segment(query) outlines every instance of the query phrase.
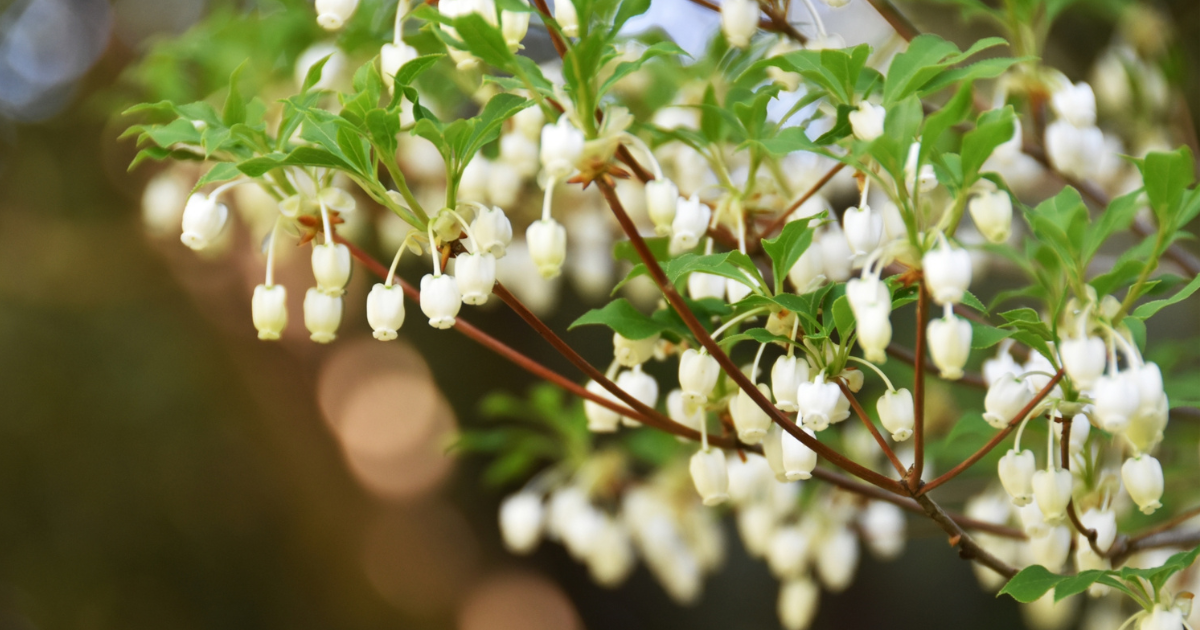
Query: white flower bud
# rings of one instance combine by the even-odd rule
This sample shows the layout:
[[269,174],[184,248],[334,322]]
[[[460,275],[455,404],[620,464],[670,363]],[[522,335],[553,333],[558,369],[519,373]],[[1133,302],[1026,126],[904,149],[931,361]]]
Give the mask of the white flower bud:
[[924,254],[922,264],[926,284],[934,301],[939,304],[960,303],[971,282],[972,270],[970,255],[965,249],[951,247],[944,241],[942,244]]
[[[677,423],[699,432],[706,419],[706,409],[701,405],[688,404],[685,400],[685,393],[680,389],[674,389],[668,395],[666,401],[667,414],[669,418]],[[679,441],[690,441],[681,437]]]
[[646,362],[653,356],[655,347],[661,336],[657,334],[645,338],[635,340],[626,338],[615,332],[613,337],[614,357],[620,365],[631,368]]
[[856,393],[861,390],[865,382],[865,376],[863,370],[852,367],[846,367],[838,376],[845,381],[847,387],[851,392]]
[[[760,443],[766,435],[768,429],[772,423],[770,416],[751,398],[745,390],[740,390],[730,405],[730,413],[740,441],[751,445]],[[769,399],[771,390],[764,384],[758,384],[759,391]]]
[[[507,133],[500,138],[500,149],[499,162],[511,165],[513,169],[519,176],[516,180],[518,187],[521,182],[521,178],[531,177],[537,173],[539,166],[539,149],[537,141],[526,138],[522,133]],[[489,186],[495,188],[499,183],[493,178],[489,178]],[[511,172],[503,171],[507,175],[511,175]]]
[[913,398],[911,392],[906,388],[886,392],[877,399],[876,408],[881,422],[885,429],[891,433],[893,440],[900,442],[908,439],[912,436],[915,423]]
[[752,292],[752,288],[746,284],[736,280],[727,278],[726,281],[726,293],[727,301],[731,304],[735,304],[745,298]]
[[566,518],[561,532],[564,545],[573,558],[581,562],[586,560],[591,554],[596,542],[598,533],[603,524],[603,517],[591,504],[585,502]]
[[182,217],[182,232],[181,241],[191,249],[198,251],[208,247],[220,234],[228,217],[228,211],[227,207],[202,193],[194,193],[188,197]]
[[[1112,568],[1110,559],[1099,555],[1093,550],[1085,537],[1081,535],[1077,537],[1075,560],[1076,570],[1079,573],[1090,570],[1108,571]],[[1102,584],[1092,584],[1088,589],[1089,596],[1095,598],[1102,597],[1110,592],[1110,588]],[[1119,619],[1112,627],[1118,627],[1120,623]]]
[[456,258],[455,271],[455,279],[464,304],[481,305],[486,303],[495,283],[496,269],[496,260],[490,253],[476,253],[474,254],[461,254]]
[[972,328],[966,320],[950,315],[942,318],[931,320],[927,326],[929,349],[935,364],[939,369],[941,377],[950,380],[962,379],[963,371],[971,350]]
[[[521,43],[527,33],[531,17],[531,13],[527,11],[509,11],[505,10],[500,17],[502,34],[510,50],[514,52],[522,48]],[[523,4],[528,5],[527,0],[520,0]]]
[[537,143],[540,139],[543,127],[545,123],[545,117],[540,107],[528,107],[520,111],[512,117],[515,130],[526,138]]
[[787,412],[796,412],[798,408],[796,401],[796,394],[800,384],[809,380],[809,363],[801,357],[784,355],[778,358],[773,365],[771,372],[771,385],[777,407],[781,410]]
[[752,453],[743,453],[746,458],[744,463],[737,454],[731,453],[727,460],[727,467],[730,481],[729,490],[732,501],[741,508],[749,508],[751,503],[758,501],[770,493],[775,484],[774,473],[765,457]]
[[579,34],[579,26],[577,12],[572,0],[554,0],[554,18],[560,26],[564,36],[569,37],[577,37]]
[[856,259],[861,260],[877,248],[883,235],[883,219],[881,215],[872,211],[869,206],[864,205],[860,207],[851,207],[846,210],[843,217],[843,230],[846,236],[849,247]]
[[367,319],[373,330],[373,335],[376,339],[384,341],[395,339],[397,335],[397,330],[402,326],[405,317],[404,294],[402,288],[396,285],[389,286],[377,282],[367,296]]
[[856,329],[858,333],[858,341],[867,360],[877,363],[886,362],[886,349],[891,340],[892,328],[890,323],[891,301],[891,294],[886,285],[875,276],[865,276],[861,279],[851,279],[846,285],[846,296],[856,319]]
[[258,332],[258,338],[264,340],[278,340],[287,323],[286,290],[282,285],[269,285],[261,284],[256,286],[252,298],[252,318],[254,325]]
[[921,146],[919,142],[914,142],[910,146],[904,169],[905,173],[905,182],[911,196],[918,188],[921,194],[932,191],[938,184],[935,172],[931,164],[923,164],[918,171],[917,166]]
[[817,574],[827,590],[836,593],[845,590],[852,581],[858,564],[860,552],[857,538],[848,527],[838,527],[826,535],[817,546],[816,564]]
[[816,382],[804,382],[799,385],[796,398],[800,417],[804,426],[818,432],[826,429],[829,425],[840,421],[839,416],[843,401],[848,407],[848,402],[835,382],[826,382],[824,372],[817,376]]
[[1169,608],[1163,604],[1156,604],[1150,614],[1143,619],[1138,626],[1138,630],[1183,630],[1184,626],[1184,616],[1182,611],[1176,607]]
[[[784,482],[810,479],[817,462],[817,454],[797,438],[777,424],[772,424],[763,441],[763,449],[766,459],[778,481]],[[800,429],[812,436],[813,432],[805,427]]]
[[757,0],[725,0],[720,7],[722,30],[730,46],[736,48],[744,48],[748,46],[751,38],[757,33],[759,24],[760,10]]
[[1046,523],[1052,523],[1060,521],[1066,517],[1067,506],[1071,499],[1073,484],[1072,474],[1066,470],[1038,470],[1033,474],[1032,483],[1035,499]]
[[550,279],[558,276],[561,272],[561,268],[566,256],[566,230],[562,225],[553,219],[543,219],[531,223],[526,232],[526,240],[532,260],[536,265],[541,276],[545,279]]
[[315,7],[318,14],[317,20],[319,25],[326,30],[331,31],[340,30],[352,16],[358,5],[358,0],[316,0]]
[[497,260],[504,257],[507,247],[512,239],[512,226],[504,212],[498,206],[490,209],[480,208],[471,224],[471,230],[475,237],[475,242],[480,251],[489,253]]
[[[640,365],[630,370],[621,371],[616,380],[616,385],[640,402],[647,406],[652,408],[656,406],[659,393],[658,385],[654,378],[648,374],[644,373]],[[639,422],[624,415],[621,420],[627,426],[640,426]]]
[[1107,353],[1104,341],[1098,337],[1087,336],[1083,337],[1063,339],[1060,348],[1060,356],[1066,373],[1072,380],[1078,389],[1091,389],[1104,372],[1106,365]]
[[823,274],[826,280],[833,282],[845,282],[851,277],[853,255],[844,234],[837,223],[832,223],[827,226],[822,234],[816,238],[815,244],[819,246],[820,252],[820,258],[823,268]]
[[1100,159],[1105,149],[1104,135],[1098,127],[1090,126],[1082,128],[1075,127],[1065,120],[1060,119],[1048,125],[1045,134],[1046,152],[1055,169],[1069,176],[1079,179],[1089,179],[1095,174],[1102,163]]
[[531,492],[522,491],[508,497],[501,504],[499,514],[500,529],[505,546],[510,552],[523,555],[532,552],[540,541],[544,516],[544,510],[541,497]]
[[[1106,552],[1110,549],[1114,542],[1118,531],[1115,512],[1111,510],[1099,510],[1092,508],[1080,515],[1080,521],[1083,526],[1096,532],[1096,545],[1101,551]],[[1090,546],[1086,542],[1083,546]]]
[[587,563],[591,577],[599,585],[606,588],[615,588],[626,580],[634,568],[636,559],[628,531],[622,523],[610,517],[601,517],[596,539],[588,556]]
[[316,288],[310,288],[306,293],[303,308],[306,327],[309,331],[312,340],[319,343],[327,343],[336,339],[336,332],[340,324],[343,306],[341,297],[327,294]]
[[1065,564],[1070,554],[1071,538],[1071,531],[1066,525],[1053,526],[1044,536],[1035,537],[1030,540],[1030,551],[1035,562],[1044,566],[1052,572],[1059,572]]
[[716,384],[721,372],[720,367],[716,360],[705,352],[700,352],[689,348],[680,356],[679,371],[679,380],[683,393],[683,400],[690,405],[702,405],[707,402],[708,398]]
[[897,558],[903,552],[906,541],[906,521],[903,511],[896,505],[882,501],[870,501],[867,506],[860,514],[858,521],[863,534],[863,538],[872,554],[882,560],[891,560]]
[[[588,428],[591,432],[602,433],[608,433],[616,431],[621,419],[619,414],[595,402],[584,399],[584,410]],[[589,381],[586,388],[589,392],[613,401],[618,399],[596,381]]]
[[1031,538],[1044,536],[1050,531],[1050,527],[1046,522],[1041,511],[1036,502],[1032,501],[1031,502],[1018,508],[1018,514],[1025,532]]
[[566,114],[562,114],[555,124],[549,124],[543,127],[541,138],[540,155],[542,165],[549,176],[558,179],[566,177],[575,171],[577,163],[583,155],[585,140],[584,134],[573,126]]
[[1002,243],[1007,241],[1011,234],[1013,209],[1011,197],[1003,189],[990,192],[983,192],[972,197],[968,204],[968,210],[979,232],[989,241],[993,243]]
[[982,371],[985,382],[990,386],[1001,378],[1009,375],[1022,374],[1026,371],[1013,357],[1008,350],[1012,343],[1003,343],[994,358],[985,360],[982,367]]
[[818,244],[813,244],[804,252],[788,272],[788,279],[795,288],[796,293],[803,294],[814,290],[820,286],[825,280],[821,249]]
[[674,255],[693,249],[698,245],[700,240],[707,232],[709,222],[711,218],[711,209],[706,205],[702,203],[697,195],[693,194],[690,198],[686,199],[679,197],[674,218],[671,225],[672,238],[670,244],[670,252]]
[[390,94],[394,92],[395,76],[405,64],[419,56],[418,50],[407,44],[402,42],[398,44],[384,44],[381,48],[380,55],[381,73],[383,81]]
[[461,307],[461,297],[457,284],[452,276],[445,274],[436,277],[431,274],[427,274],[421,279],[420,292],[420,305],[423,312],[429,319],[430,326],[440,329],[447,329],[455,325],[456,317]]
[[860,102],[857,109],[849,113],[848,117],[854,136],[861,140],[871,142],[883,134],[886,111],[884,107],[872,104],[865,100]]
[[1028,505],[1033,499],[1033,477],[1036,471],[1036,463],[1033,451],[1026,449],[1018,452],[1014,449],[1009,449],[1007,453],[1000,459],[998,475],[1002,485],[1012,500],[1013,505],[1020,507]]
[[739,535],[747,552],[751,557],[762,558],[767,552],[775,525],[775,519],[772,509],[764,503],[751,503],[737,511],[737,524]]
[[1127,428],[1137,413],[1140,405],[1140,391],[1137,376],[1132,370],[1125,370],[1110,376],[1102,376],[1096,381],[1092,391],[1094,402],[1094,415],[1100,427],[1111,433],[1120,432]]
[[[1082,452],[1084,446],[1090,433],[1091,424],[1087,415],[1081,413],[1075,415],[1072,419],[1071,428],[1069,436],[1070,440],[1069,447],[1070,454],[1076,454]],[[1054,422],[1054,429],[1056,437],[1061,444],[1063,423]]]
[[773,576],[779,579],[786,579],[798,577],[803,574],[806,567],[810,550],[810,539],[798,526],[792,525],[777,528],[771,536],[767,549],[766,557],[768,566]]
[[660,236],[669,236],[672,230],[672,226],[680,199],[678,188],[670,179],[659,179],[645,183],[646,206],[648,215],[655,226],[656,234]]
[[691,298],[697,300],[708,298],[712,298],[723,299],[725,292],[726,285],[724,277],[713,274],[709,274],[701,272],[693,272],[688,277],[688,291]]
[[1164,483],[1163,473],[1161,465],[1157,459],[1149,455],[1141,455],[1127,459],[1122,466],[1121,474],[1126,490],[1142,512],[1148,515],[1152,513],[1162,506],[1160,499],[1163,493]]
[[319,289],[335,296],[342,294],[351,272],[351,256],[347,246],[340,243],[327,243],[314,245],[312,255],[312,269]]
[[1094,92],[1089,84],[1085,82],[1080,82],[1073,85],[1068,84],[1052,94],[1050,102],[1051,107],[1057,116],[1065,120],[1072,125],[1079,128],[1093,126],[1096,121],[1096,104]]
[[728,478],[725,461],[725,455],[720,449],[710,449],[706,450],[701,449],[692,456],[689,468],[695,486],[705,505],[710,506],[722,503],[728,499]]
[[985,412],[982,417],[994,428],[1002,429],[1012,422],[1022,420],[1017,416],[1033,398],[1036,394],[1027,380],[1017,378],[1010,373],[1003,376],[990,386],[985,397]]
[[1154,362],[1148,362],[1138,367],[1134,372],[1139,386],[1139,414],[1152,415],[1158,412],[1160,405],[1166,402],[1166,395],[1164,390],[1162,373],[1159,367]]
[[820,593],[816,584],[806,576],[798,579],[788,580],[781,585],[777,611],[781,624],[785,630],[804,630],[810,626],[815,617],[820,599]]

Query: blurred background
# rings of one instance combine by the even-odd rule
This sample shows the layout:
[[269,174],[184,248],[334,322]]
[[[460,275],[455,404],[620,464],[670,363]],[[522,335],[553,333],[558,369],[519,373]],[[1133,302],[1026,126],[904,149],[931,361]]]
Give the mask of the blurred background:
[[[706,583],[702,602],[688,609],[672,603],[643,567],[619,590],[601,590],[558,544],[519,559],[502,550],[495,520],[501,491],[479,483],[483,462],[446,451],[457,428],[479,423],[478,402],[494,388],[524,394],[533,380],[460,336],[411,325],[390,345],[371,340],[360,300],[349,300],[340,339],[327,347],[308,342],[296,316],[281,343],[260,343],[251,325],[249,296],[264,264],[245,230],[232,229],[223,254],[201,258],[180,244],[177,232],[154,234],[141,217],[143,188],[160,167],[147,164],[127,174],[133,142],[117,140],[125,125],[114,113],[140,96],[127,90],[128,68],[153,41],[179,34],[214,8],[199,0],[0,0],[0,630],[218,628],[432,628],[491,629],[656,628],[776,628],[777,583],[762,562],[749,560],[726,521],[727,565]],[[823,597],[815,628],[1012,628],[1021,622],[1016,604],[985,593],[931,525],[914,519],[905,556],[885,565],[866,559],[849,591]],[[1111,37],[1113,26],[1088,12],[1069,15],[1050,39],[1069,44],[1049,51],[1053,62],[1076,78]],[[567,375],[574,372],[508,311],[467,312],[468,319]],[[680,0],[656,3],[648,21],[672,19],[684,48],[703,46],[716,16]],[[863,0],[853,0],[849,11],[830,16],[830,28],[854,43],[887,26]],[[963,31],[952,12],[925,5],[906,8],[921,27],[964,41],[987,32]],[[1183,30],[1200,28],[1196,0],[1175,0],[1153,6]],[[1179,41],[1191,109],[1196,112],[1197,41]],[[608,336],[590,331],[570,336],[596,364],[608,361]],[[549,324],[561,331],[586,307],[567,289]],[[308,273],[305,255],[283,255],[278,277],[299,287]],[[369,280],[358,271],[349,292],[364,296]]]

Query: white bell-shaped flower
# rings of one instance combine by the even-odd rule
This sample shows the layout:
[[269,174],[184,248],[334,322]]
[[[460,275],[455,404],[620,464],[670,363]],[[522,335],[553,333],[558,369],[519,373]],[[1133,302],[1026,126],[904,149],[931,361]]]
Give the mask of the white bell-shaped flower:
[[1060,354],[1064,369],[1078,389],[1092,389],[1096,382],[1103,374],[1106,367],[1107,353],[1105,343],[1101,338],[1092,336],[1083,336],[1065,339],[1061,342]]
[[702,405],[707,402],[709,396],[714,389],[721,372],[720,367],[715,358],[705,353],[690,348],[681,353],[679,367],[679,380],[683,393],[683,400],[690,405]]
[[1058,117],[1064,119],[1075,127],[1088,127],[1094,125],[1096,121],[1096,101],[1094,92],[1091,86],[1085,82],[1079,82],[1074,84],[1067,84],[1052,94],[1050,102],[1051,107]]
[[[670,419],[677,423],[694,430],[699,431],[706,418],[706,411],[703,405],[697,405],[686,402],[684,393],[680,388],[670,391],[666,399],[667,414]],[[680,438],[682,442],[685,438]]]
[[1030,538],[1045,536],[1050,530],[1050,525],[1046,521],[1035,500],[1031,502],[1018,508],[1018,515],[1022,524],[1022,528]]
[[540,107],[529,107],[520,111],[512,117],[515,130],[526,138],[535,142],[540,141],[542,130],[545,123],[545,116]]
[[1030,551],[1035,563],[1039,564],[1054,572],[1060,571],[1069,558],[1071,545],[1071,531],[1066,525],[1059,525],[1050,528],[1045,535],[1030,539]]
[[373,328],[373,335],[376,339],[384,341],[395,339],[397,335],[397,330],[402,326],[405,317],[404,294],[401,286],[376,283],[368,294],[366,307],[368,323]]
[[786,581],[781,584],[777,612],[781,624],[785,630],[803,630],[809,627],[815,618],[820,598],[820,592],[818,587],[810,578],[803,577]]
[[331,31],[340,30],[353,15],[358,5],[358,0],[316,0],[315,7],[318,15],[317,20],[319,25],[326,30]]
[[864,204],[860,207],[851,207],[846,210],[843,216],[843,230],[852,253],[858,260],[862,260],[869,254],[878,248],[883,234],[883,218],[880,214],[873,212],[869,206]]
[[541,539],[544,516],[544,509],[541,497],[533,492],[521,491],[506,498],[501,504],[499,512],[499,523],[504,544],[510,552],[523,555],[533,551]]
[[471,230],[475,237],[475,243],[481,252],[488,252],[497,260],[503,258],[512,239],[512,226],[504,212],[497,206],[490,209],[480,208],[471,224]]
[[972,270],[970,255],[965,249],[952,247],[947,241],[943,242],[923,255],[922,264],[925,282],[934,301],[940,304],[956,304],[962,301],[963,297],[971,282]]
[[910,146],[904,169],[906,186],[911,197],[918,189],[922,194],[932,191],[938,184],[933,166],[929,164],[923,164],[919,169],[915,168],[919,160],[920,142],[914,142]]
[[1166,402],[1166,397],[1161,370],[1157,364],[1152,362],[1147,362],[1137,368],[1135,372],[1139,388],[1139,414],[1154,414],[1158,412],[1160,405]]
[[645,183],[646,210],[649,217],[655,226],[656,232],[659,236],[670,236],[672,229],[672,224],[675,218],[680,197],[678,188],[670,179],[658,179]]
[[1133,370],[1127,370],[1099,377],[1092,388],[1094,415],[1100,427],[1111,433],[1119,432],[1127,428],[1138,411],[1140,404],[1140,391],[1137,375]]
[[860,279],[851,279],[846,286],[846,296],[855,315],[859,344],[867,360],[877,363],[886,362],[886,350],[892,339],[892,327],[890,322],[891,302],[891,295],[886,285],[876,277],[868,275]]
[[531,258],[537,267],[540,274],[544,279],[551,279],[559,275],[566,256],[566,229],[552,218],[535,221],[529,225],[526,234],[526,240]]
[[817,243],[807,248],[788,272],[788,278],[798,294],[804,294],[816,289],[825,281],[824,267],[822,255],[822,250]]
[[1138,625],[1138,630],[1184,630],[1184,612],[1177,607],[1169,607],[1163,604],[1156,604],[1152,610]]
[[[512,11],[504,10],[500,16],[501,32],[510,51],[515,52],[522,48],[521,43],[527,33],[531,17],[531,11]],[[528,5],[527,0],[518,0],[521,4]]]
[[327,343],[336,339],[336,333],[341,321],[343,306],[341,297],[328,294],[314,287],[309,289],[306,293],[303,308],[306,327],[309,331],[312,340],[319,343]]
[[860,554],[857,536],[847,527],[837,527],[825,535],[817,545],[816,562],[817,574],[821,581],[830,592],[838,593],[845,590],[851,583],[857,568]]
[[821,431],[837,421],[841,404],[845,398],[837,384],[825,381],[825,375],[822,371],[817,377],[815,382],[805,382],[800,384],[797,390],[796,400],[799,408],[799,415],[804,426],[811,429],[815,432]]
[[626,580],[636,565],[636,558],[630,537],[625,525],[615,518],[605,516],[601,519],[594,543],[587,560],[590,575],[595,582],[604,588],[615,588]]
[[886,111],[884,107],[876,105],[864,100],[860,102],[856,110],[849,113],[848,117],[854,136],[860,140],[871,142],[883,134]]
[[[737,526],[738,532],[748,555],[755,558],[761,558],[766,555],[775,526],[775,516],[770,506],[764,503],[756,502],[748,505],[737,510]],[[776,483],[772,479],[770,483]]]
[[1161,499],[1164,488],[1164,481],[1162,467],[1158,460],[1152,456],[1143,454],[1126,460],[1122,466],[1121,474],[1126,490],[1142,512],[1148,515],[1152,513],[1162,506]]
[[732,501],[741,508],[747,508],[753,503],[770,494],[775,484],[774,473],[765,457],[752,453],[744,453],[745,461],[736,453],[731,453],[727,460],[727,467],[730,479],[729,492]]
[[1114,542],[1118,531],[1115,512],[1111,510],[1100,510],[1092,507],[1080,515],[1080,522],[1086,528],[1096,532],[1096,545],[1101,551],[1106,552],[1110,549]]
[[1007,241],[1011,234],[1013,214],[1012,199],[1006,191],[1002,190],[983,192],[972,197],[968,204],[968,210],[979,232],[989,241],[993,243],[1002,243]]
[[819,248],[823,274],[826,280],[833,282],[845,282],[850,278],[853,268],[853,254],[841,229],[837,223],[832,223],[827,225],[822,233],[815,238],[815,243]]
[[[620,423],[621,415],[595,402],[584,399],[584,411],[589,431],[600,433],[606,433],[615,432]],[[594,394],[613,401],[618,399],[599,383],[593,380],[588,382],[586,389]]]
[[553,13],[555,21],[558,23],[564,36],[569,37],[577,37],[579,34],[579,23],[576,9],[572,0],[555,0]]
[[779,579],[785,579],[799,577],[806,568],[810,551],[810,539],[799,526],[790,525],[776,528],[770,539],[767,549],[766,557],[768,566],[773,576]]
[[[766,435],[768,429],[772,423],[770,416],[744,390],[740,390],[730,405],[730,413],[740,441],[751,445],[760,443]],[[764,396],[770,398],[770,389],[764,383],[757,386]]]
[[198,251],[206,248],[219,236],[228,218],[228,210],[226,206],[202,193],[194,193],[188,197],[182,217],[182,230],[181,241],[191,249]]
[[930,354],[942,377],[949,380],[956,380],[963,377],[963,369],[971,351],[972,329],[968,321],[952,315],[948,315],[942,318],[931,320],[927,327]]
[[703,502],[707,506],[719,505],[728,499],[728,478],[724,453],[720,450],[711,448],[698,450],[691,458],[689,468],[695,487]]
[[420,290],[420,304],[422,311],[429,319],[429,326],[440,329],[448,329],[455,324],[457,314],[461,308],[461,295],[454,278],[446,273],[438,276],[427,274],[421,279]]
[[779,357],[772,366],[771,373],[771,385],[776,404],[779,409],[788,413],[798,411],[796,399],[796,394],[800,384],[809,380],[809,363],[801,357],[784,355]]
[[886,430],[890,432],[893,440],[900,442],[908,439],[912,436],[915,423],[913,396],[909,390],[903,388],[886,392],[877,399],[876,408],[882,424]]
[[1013,422],[1023,419],[1016,417],[1034,397],[1036,393],[1028,381],[1015,377],[1011,373],[1003,376],[990,386],[985,397],[985,412],[982,417],[994,428],[1001,429]]
[[[619,374],[616,380],[616,385],[628,393],[641,403],[652,408],[656,406],[659,393],[658,384],[654,378],[642,371],[641,366],[639,365],[632,369],[623,371]],[[639,422],[627,416],[621,416],[622,423],[627,426],[641,426]]]
[[629,339],[617,333],[613,334],[614,357],[620,365],[631,368],[644,363],[654,356],[654,349],[660,338],[659,333],[640,339]]
[[694,300],[698,300],[708,298],[724,299],[726,287],[726,279],[722,276],[700,272],[694,272],[688,276],[687,284],[689,296]]
[[496,271],[496,260],[490,253],[476,253],[474,254],[461,254],[456,258],[455,275],[456,282],[464,303],[474,305],[481,305],[486,303],[495,283]]
[[1062,118],[1048,125],[1045,134],[1046,155],[1057,170],[1071,177],[1079,179],[1089,179],[1097,173],[1102,163],[1101,157],[1105,151],[1105,139],[1102,131],[1095,126],[1077,127]]
[[[1090,433],[1091,424],[1087,415],[1082,413],[1075,415],[1072,419],[1071,428],[1069,436],[1069,451],[1072,455],[1082,452]],[[1061,444],[1063,424],[1055,421],[1054,428],[1056,438]]]
[[698,195],[694,194],[689,198],[679,198],[671,228],[672,235],[670,245],[670,250],[673,255],[685,252],[694,248],[699,244],[701,238],[707,233],[708,225],[711,219],[711,209],[699,200]]
[[757,0],[726,0],[720,4],[721,22],[722,30],[730,46],[734,48],[744,48],[748,46],[751,38],[757,33],[759,24],[760,10]]
[[390,94],[394,92],[395,76],[405,64],[419,56],[419,52],[413,47],[403,42],[396,44],[389,43],[382,46],[380,52],[380,62],[382,79]]
[[258,332],[258,338],[264,340],[278,340],[287,324],[286,289],[281,285],[269,285],[261,284],[256,286],[252,298],[252,319],[255,327]]
[[726,296],[728,303],[735,304],[745,298],[752,292],[752,288],[747,284],[727,277],[726,282]]
[[547,125],[543,128],[541,137],[540,154],[542,166],[550,177],[557,179],[565,178],[575,171],[577,163],[583,155],[585,140],[584,134],[572,125],[567,115],[563,114],[556,123]]
[[1067,506],[1071,499],[1073,483],[1073,478],[1070,471],[1045,469],[1036,471],[1033,475],[1032,482],[1035,499],[1046,523],[1054,523],[1060,521],[1066,517]]
[[[773,424],[769,429],[763,441],[763,452],[777,480],[783,482],[810,479],[817,462],[817,454],[797,438],[777,424]],[[800,428],[811,436],[814,432],[805,428]]]
[[350,252],[346,244],[336,243],[315,244],[312,254],[312,267],[318,288],[332,295],[341,295],[348,280],[352,269]]
[[865,382],[865,374],[862,370],[852,367],[847,367],[839,374],[839,378],[845,381],[847,388],[853,393],[860,392]]
[[982,373],[985,381],[989,386],[1003,377],[1022,374],[1026,371],[1021,364],[1017,362],[1009,351],[1011,344],[1010,339],[1002,343],[995,357],[984,361],[982,368]]
[[858,522],[864,540],[872,554],[882,560],[893,560],[903,553],[906,541],[906,521],[903,511],[896,505],[882,501],[870,501],[867,506],[859,515]]
[[1000,459],[998,467],[998,475],[1002,485],[1012,500],[1013,505],[1020,507],[1028,505],[1033,499],[1033,478],[1036,471],[1036,464],[1034,452],[1026,448],[1018,453],[1015,449],[1009,449],[1005,455]]
[[[519,133],[507,133],[500,138],[500,150],[499,163],[510,164],[518,175],[517,182],[519,186],[521,179],[536,175],[540,162],[540,154],[537,142],[529,139]],[[505,176],[511,176],[511,172],[505,171]],[[489,186],[492,181],[489,177]]]

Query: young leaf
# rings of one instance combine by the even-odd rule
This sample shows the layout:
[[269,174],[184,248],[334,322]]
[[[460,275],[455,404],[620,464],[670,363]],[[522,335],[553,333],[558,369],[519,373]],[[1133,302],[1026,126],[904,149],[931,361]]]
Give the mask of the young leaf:
[[568,327],[568,331],[580,326],[597,324],[607,326],[622,336],[633,340],[644,339],[663,332],[667,327],[663,324],[640,312],[624,298],[619,298],[598,309],[593,309],[580,317]]
[[1174,225],[1175,211],[1179,209],[1181,199],[1187,188],[1194,180],[1194,160],[1190,149],[1185,146],[1169,153],[1157,152],[1149,153],[1139,165],[1143,177],[1145,189],[1152,208],[1160,224],[1166,226]]
[[224,124],[229,127],[246,121],[246,103],[238,87],[238,81],[249,60],[247,60],[238,66],[230,76],[228,94],[224,105],[222,117]]
[[772,272],[774,279],[774,294],[782,293],[783,280],[792,268],[812,243],[813,232],[808,219],[788,222],[784,227],[780,235],[776,239],[762,241],[762,248],[772,260]]
[[977,120],[975,129],[964,134],[961,153],[964,185],[969,186],[975,182],[984,163],[996,148],[1013,137],[1015,114],[1011,105],[998,110],[990,110],[981,114]]
[[1041,565],[1032,565],[1022,570],[1005,584],[996,596],[1007,594],[1022,603],[1030,603],[1040,598],[1052,588],[1065,579],[1064,576],[1053,574]]
[[1200,287],[1200,275],[1191,280],[1187,285],[1169,298],[1148,302],[1138,307],[1131,315],[1131,317],[1144,321],[1166,307],[1177,303],[1189,297],[1197,291]]

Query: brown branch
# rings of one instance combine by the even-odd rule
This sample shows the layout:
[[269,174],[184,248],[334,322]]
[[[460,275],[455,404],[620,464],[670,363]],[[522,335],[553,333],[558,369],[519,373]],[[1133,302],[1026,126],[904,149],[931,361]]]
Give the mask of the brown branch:
[[997,445],[1044,399],[1063,377],[1063,372],[1060,368],[1051,379],[1017,415],[987,443],[972,455],[951,470],[922,486],[920,494],[926,493],[941,485],[957,476],[980,460]]
[[[923,474],[925,433],[924,429],[925,403],[925,361],[919,360],[914,362],[914,389],[913,393],[914,415],[914,458],[911,474],[907,475],[907,485],[910,492],[915,492],[920,486]],[[918,283],[918,290],[916,324],[916,338],[914,351],[915,357],[924,358],[926,354],[925,348],[926,325],[928,317],[928,292],[922,277]]]
[[1018,570],[997,558],[978,544],[973,538],[969,536],[955,520],[927,495],[918,493],[915,498],[926,514],[946,532],[952,545],[958,548],[960,557],[978,562],[1008,579],[1016,575]]
[[836,382],[844,395],[850,403],[857,416],[868,429],[899,475],[903,478],[906,473],[906,469],[863,409],[854,394],[850,390],[842,378],[837,378]]
[[870,3],[880,15],[891,25],[898,35],[907,41],[910,41],[921,34],[921,31],[888,0],[869,0]]
[[794,202],[777,218],[762,231],[762,237],[767,238],[782,227],[787,221],[789,216],[818,192],[839,172],[845,167],[844,163],[839,162],[822,176],[813,186]]
[[668,278],[623,207],[611,184],[600,177],[596,183],[648,271],[668,302],[675,310],[698,341],[721,366],[728,376],[764,411],[780,426],[822,457],[846,471],[877,486],[897,492],[901,489],[898,483],[849,459],[802,430],[771,403],[712,338],[708,332],[687,306],[682,297]]
[[548,6],[545,0],[533,0],[533,4],[537,9],[548,32],[555,49],[559,57],[564,57],[567,51],[567,47]]

